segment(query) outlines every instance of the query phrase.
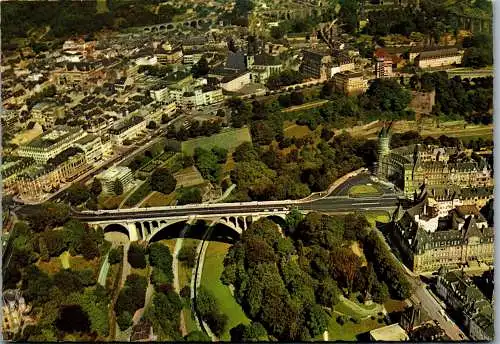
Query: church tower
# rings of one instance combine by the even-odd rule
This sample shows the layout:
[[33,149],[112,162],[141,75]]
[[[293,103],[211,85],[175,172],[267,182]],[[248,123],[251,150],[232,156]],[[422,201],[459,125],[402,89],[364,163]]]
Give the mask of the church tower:
[[388,161],[387,161],[390,151],[390,143],[391,131],[392,122],[387,126],[384,124],[378,135],[378,146],[377,157],[378,161],[376,174],[378,178],[387,179],[389,172],[388,167],[389,169]]

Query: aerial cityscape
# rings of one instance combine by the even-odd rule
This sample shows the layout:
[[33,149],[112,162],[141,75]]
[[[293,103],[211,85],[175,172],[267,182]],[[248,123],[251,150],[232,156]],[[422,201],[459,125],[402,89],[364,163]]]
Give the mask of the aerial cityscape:
[[13,1],[0,2],[1,23],[2,255],[2,340],[16,342],[195,342],[478,341],[494,341],[493,74],[493,5],[491,0],[153,0]]

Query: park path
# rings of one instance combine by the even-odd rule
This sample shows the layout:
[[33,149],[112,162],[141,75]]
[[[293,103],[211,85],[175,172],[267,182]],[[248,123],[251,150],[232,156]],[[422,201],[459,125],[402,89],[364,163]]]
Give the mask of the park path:
[[[182,247],[184,237],[186,233],[190,227],[191,223],[188,221],[181,232],[179,237],[176,241],[173,254],[172,267],[173,274],[174,278],[173,284],[175,292],[180,295],[180,289],[178,269],[179,262],[178,259],[178,255]],[[187,331],[186,324],[185,315],[183,310],[181,310],[180,315],[180,327],[181,333],[183,337],[187,335]]]
[[99,284],[104,287],[105,287],[106,283],[106,280],[108,273],[110,265],[109,260],[108,262],[109,250],[108,253],[105,255],[104,260],[99,273],[98,280],[98,284]]
[[339,298],[340,302],[341,302],[346,306],[363,318],[366,318],[373,315],[373,316],[377,315],[378,312],[383,312],[384,314],[386,313],[385,308],[383,305],[378,304],[374,303],[374,307],[371,309],[364,308],[340,294]]

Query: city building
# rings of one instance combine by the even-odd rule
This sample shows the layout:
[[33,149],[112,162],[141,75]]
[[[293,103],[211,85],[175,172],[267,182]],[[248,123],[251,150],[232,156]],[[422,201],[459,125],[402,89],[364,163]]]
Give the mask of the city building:
[[428,68],[440,67],[445,66],[449,66],[454,64],[458,65],[462,63],[463,53],[465,52],[460,51],[456,48],[451,48],[445,49],[426,51],[421,51],[415,58],[415,62],[418,67],[423,69]]
[[464,272],[459,270],[451,271],[444,267],[439,269],[436,286],[437,293],[450,307],[456,311],[461,312],[464,316],[464,324],[471,339],[475,341],[490,341],[494,339],[494,311],[492,305]]
[[392,219],[393,229],[391,233],[394,242],[403,256],[403,262],[415,272],[436,271],[441,267],[446,266],[455,268],[469,264],[489,264],[493,262],[494,256],[494,229],[488,225],[487,221],[475,206],[458,206],[448,212],[447,216],[440,216],[437,208],[430,205],[428,200],[427,191],[423,190],[415,204],[407,210],[403,210],[401,204],[394,213]]
[[103,153],[103,149],[101,140],[100,136],[90,134],[83,137],[75,142],[74,146],[80,149],[84,152],[86,159],[87,163],[92,164],[102,159]]
[[115,185],[116,179],[120,181],[123,187],[124,192],[129,189],[133,186],[133,181],[134,181],[131,169],[127,167],[123,166],[115,166],[110,168],[95,177],[100,180],[102,185],[103,191],[106,194],[115,194]]
[[53,192],[58,189],[62,184],[74,181],[77,177],[90,170],[91,166],[86,162],[85,154],[81,153],[72,156],[59,165],[53,168],[48,168],[47,166],[35,165],[19,174],[19,176],[16,181],[16,187],[19,194],[22,199],[31,200],[40,200],[44,195],[44,194]]
[[25,145],[21,145],[17,150],[17,155],[21,157],[33,158],[35,162],[43,164],[63,151],[75,145],[76,142],[86,136],[87,134],[83,129],[79,128],[64,126],[56,126],[54,128],[39,136]]
[[379,140],[377,174],[379,178],[391,181],[403,190],[406,196],[411,196],[424,184],[429,188],[444,188],[456,186],[463,188],[493,187],[493,180],[490,168],[484,158],[473,159],[456,147],[442,147],[417,144],[390,149],[391,126],[382,128],[379,134]]
[[221,80],[221,86],[223,90],[231,92],[235,92],[242,88],[244,86],[250,83],[251,83],[251,72],[244,71],[242,72],[238,72],[228,76],[223,77]]
[[251,72],[251,76],[252,82],[265,84],[270,76],[274,74],[278,74],[282,71],[283,66],[279,59],[279,58],[264,53],[259,55],[251,56],[247,56],[247,67]]
[[394,341],[408,341],[409,339],[408,335],[406,332],[399,324],[395,323],[395,324],[388,325],[383,327],[372,330],[369,332],[370,336],[370,340],[375,341],[393,342]]
[[339,72],[334,75],[334,81],[335,89],[340,92],[350,95],[360,94],[365,92],[368,88],[368,82],[363,76],[363,72],[357,72],[348,71],[344,72]]
[[155,50],[154,55],[156,58],[158,63],[164,65],[170,64],[181,63],[183,58],[183,53],[181,45],[175,45],[175,46],[168,42],[165,42],[157,47]]
[[111,136],[112,143],[116,145],[122,145],[125,140],[131,140],[135,138],[141,134],[146,131],[146,126],[147,124],[143,117],[137,116],[131,116],[123,119],[114,125],[109,131],[109,133]]
[[391,77],[393,75],[392,64],[393,66],[392,60],[388,59],[386,59],[383,57],[377,57],[375,63],[375,74],[377,78]]
[[300,72],[304,74],[305,77],[310,78],[325,80],[331,75],[329,70],[332,66],[332,57],[329,52],[323,51],[304,50],[302,53],[302,62],[300,66]]
[[52,127],[55,123],[57,117],[61,117],[64,113],[64,106],[59,106],[54,102],[41,102],[34,105],[31,111],[32,120],[47,128]]

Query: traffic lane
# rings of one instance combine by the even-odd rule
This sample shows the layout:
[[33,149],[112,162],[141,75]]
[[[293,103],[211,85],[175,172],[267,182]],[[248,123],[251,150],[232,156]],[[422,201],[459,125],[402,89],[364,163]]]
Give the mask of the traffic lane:
[[[286,202],[276,204],[247,204],[249,205],[235,203],[234,206],[228,205],[219,207],[215,206],[205,207],[201,205],[197,207],[175,208],[169,209],[147,210],[147,208],[126,209],[117,213],[102,211],[99,213],[93,213],[100,216],[105,215],[113,215],[122,216],[132,214],[136,215],[138,214],[165,213],[186,215],[184,214],[195,213],[241,212],[248,211],[259,211],[286,210],[282,208],[297,207],[300,209],[308,210],[313,209],[313,210],[330,209],[337,207],[348,208],[354,207],[395,205],[398,201],[397,197],[387,195],[386,197],[374,198],[361,198],[357,199],[345,198],[327,198],[309,202],[302,203]],[[74,213],[83,215],[86,213]]]
[[[259,208],[254,208],[245,207],[241,208],[221,208],[217,210],[215,209],[200,209],[163,211],[143,211],[122,213],[110,214],[98,214],[94,215],[78,214],[73,214],[73,217],[85,221],[96,221],[132,219],[144,218],[165,217],[200,215],[212,215],[221,213],[226,215],[243,213],[262,212],[266,210]],[[335,205],[311,207],[303,206],[299,207],[300,210],[311,211],[344,213],[347,212],[353,212],[357,210],[387,210],[396,206],[393,202],[369,202],[371,203],[359,204],[339,204]],[[273,215],[275,213],[272,210],[268,211],[269,215]]]
[[430,294],[425,288],[424,286],[420,286],[415,289],[415,293],[420,300],[423,308],[429,317],[439,322],[441,327],[444,329],[446,333],[452,340],[459,341],[467,338],[465,335],[457,325],[443,316],[439,310],[443,308],[439,304]]

